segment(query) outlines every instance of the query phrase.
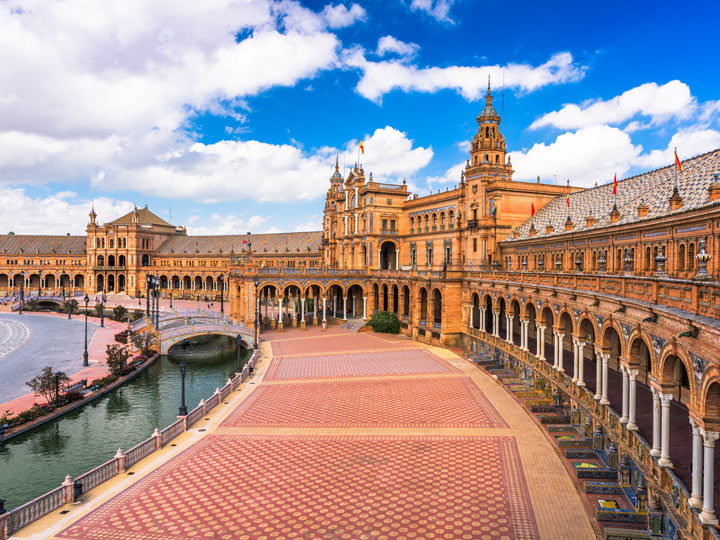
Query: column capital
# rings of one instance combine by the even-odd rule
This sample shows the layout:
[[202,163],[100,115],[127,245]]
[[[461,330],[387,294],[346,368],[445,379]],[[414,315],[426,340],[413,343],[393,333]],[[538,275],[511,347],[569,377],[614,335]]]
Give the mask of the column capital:
[[639,373],[639,370],[635,369],[627,369],[628,374],[631,381],[635,381],[636,380]]
[[564,339],[565,335],[565,333],[559,332],[557,334],[559,338]]
[[541,330],[542,331],[544,331],[546,328],[546,326],[544,325],[537,324],[537,328]]
[[720,437],[720,433],[718,432],[705,431],[703,428],[699,428],[703,438],[703,446],[710,448],[714,448],[716,440]]
[[659,394],[662,406],[669,407],[670,403],[671,402],[673,398],[673,394],[664,394],[659,392]]
[[698,423],[694,418],[690,417],[689,418],[689,423],[690,423],[693,435],[700,435],[701,431],[701,429]]

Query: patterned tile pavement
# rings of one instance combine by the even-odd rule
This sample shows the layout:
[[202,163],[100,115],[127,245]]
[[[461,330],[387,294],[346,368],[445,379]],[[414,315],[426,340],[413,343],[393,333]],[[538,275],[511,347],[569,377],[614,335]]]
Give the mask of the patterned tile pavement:
[[261,386],[222,424],[227,427],[450,427],[503,428],[508,426],[498,412],[468,377],[395,379],[387,378],[373,380],[278,384]]
[[311,379],[357,376],[437,373],[459,372],[458,370],[429,351],[421,350],[401,350],[388,352],[295,357],[289,358],[278,357],[273,359],[264,380],[268,381],[313,378]]
[[405,340],[391,340],[379,339],[366,334],[349,333],[319,338],[283,340],[272,342],[273,356],[307,355],[312,354],[342,353],[350,351],[371,351],[409,349],[416,349],[421,348],[416,343]]
[[288,538],[387,539],[391,538],[527,540],[539,538],[516,444],[512,437],[373,437],[223,436],[211,435],[58,535],[62,538],[90,540],[155,540],[181,538],[237,539]]

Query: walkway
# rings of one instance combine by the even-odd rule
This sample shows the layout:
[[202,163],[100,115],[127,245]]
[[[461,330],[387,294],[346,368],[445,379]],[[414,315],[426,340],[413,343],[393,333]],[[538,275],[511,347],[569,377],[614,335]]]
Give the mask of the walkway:
[[169,448],[153,463],[141,463],[90,493],[80,506],[68,507],[65,516],[56,511],[22,531],[16,537],[75,540],[204,538],[223,539],[300,538],[375,539],[540,539],[595,538],[585,507],[564,465],[541,430],[507,391],[471,363],[446,350],[422,345],[401,337],[349,332],[333,326],[323,333],[317,328],[264,334],[263,355],[254,381],[212,413],[201,431],[193,428],[178,439],[178,448]]
[[0,317],[0,416],[6,412],[15,413],[29,408],[36,402],[44,403],[45,399],[29,392],[25,382],[37,375],[47,364],[70,375],[73,382],[85,379],[92,380],[108,373],[105,350],[107,345],[114,343],[114,335],[127,328],[127,324],[105,319],[105,328],[100,328],[98,319],[91,317],[88,321],[88,355],[90,366],[83,369],[82,356],[84,345],[84,317],[74,315],[71,321],[63,314],[40,313],[8,314],[2,313]]

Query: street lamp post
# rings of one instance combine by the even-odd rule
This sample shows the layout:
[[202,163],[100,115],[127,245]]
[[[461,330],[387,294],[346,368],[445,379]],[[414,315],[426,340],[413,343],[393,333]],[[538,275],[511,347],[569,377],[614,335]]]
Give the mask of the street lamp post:
[[154,277],[154,286],[155,316],[155,323],[158,328],[159,326],[159,311],[160,289],[160,282],[159,278],[156,273]]
[[61,373],[60,371],[56,371],[54,375],[55,375],[55,385],[56,393],[55,400],[56,408],[60,407],[59,406],[59,380]]
[[179,416],[187,416],[187,410],[185,402],[185,380],[187,365],[183,360],[179,366],[181,374],[181,405],[179,408]]
[[19,310],[19,314],[22,315],[22,311],[24,302],[24,283],[25,273],[23,270],[20,274],[21,278],[20,289],[20,299]]
[[220,310],[221,314],[224,314],[224,279],[223,275],[220,275],[219,279],[220,285],[220,298],[221,308]]
[[255,315],[255,336],[254,349],[256,350],[258,349],[259,335],[259,321],[260,307],[258,299],[258,291],[259,281],[256,277],[254,280],[255,292],[255,308],[256,306]]
[[63,272],[60,277],[61,281],[62,293],[62,297],[64,303],[65,301],[65,292],[64,279],[62,279],[66,276],[65,272]]
[[104,285],[101,289],[101,310],[100,314],[101,318],[101,327],[105,328],[104,327],[104,306],[106,299],[104,291]]
[[38,292],[38,301],[40,300],[42,289],[42,277],[43,273],[41,269],[39,272]]
[[83,362],[83,366],[89,366],[88,357],[87,340],[88,308],[89,298],[86,292],[84,299],[85,305],[85,338],[84,345]]
[[151,314],[150,313],[150,292],[151,276],[147,274],[146,279],[146,314],[147,318],[150,318]]

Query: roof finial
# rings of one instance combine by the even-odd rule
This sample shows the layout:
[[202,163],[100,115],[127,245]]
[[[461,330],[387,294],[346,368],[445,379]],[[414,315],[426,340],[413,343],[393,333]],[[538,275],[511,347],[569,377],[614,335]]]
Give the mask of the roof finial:
[[490,73],[488,73],[488,87],[487,94],[489,97],[491,90],[490,80],[491,76]]
[[338,154],[336,154],[336,158],[335,171],[338,172],[339,172],[339,167]]

